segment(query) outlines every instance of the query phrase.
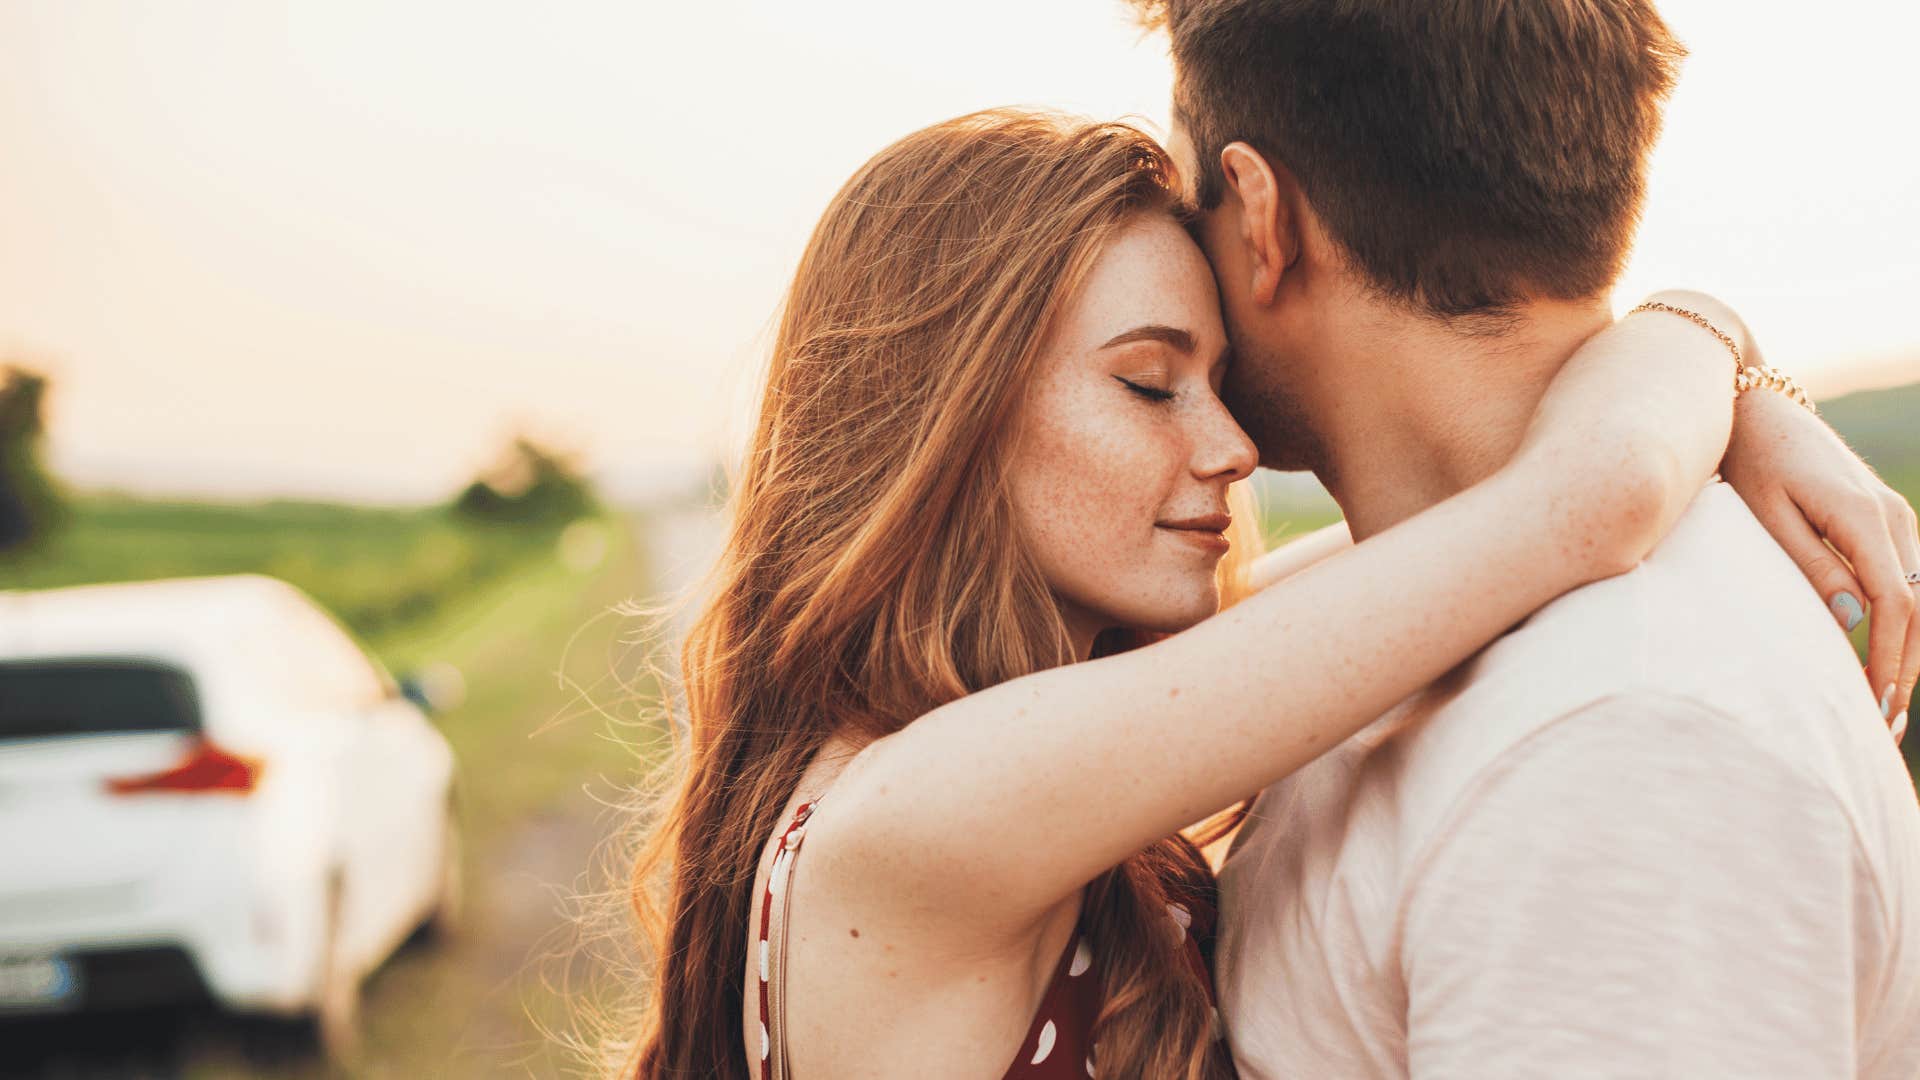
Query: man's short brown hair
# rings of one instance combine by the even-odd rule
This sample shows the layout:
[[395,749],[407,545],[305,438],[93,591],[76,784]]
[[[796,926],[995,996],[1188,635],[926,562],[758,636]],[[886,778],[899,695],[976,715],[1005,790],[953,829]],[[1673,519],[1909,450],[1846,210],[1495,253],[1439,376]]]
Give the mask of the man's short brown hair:
[[1148,25],[1168,28],[1177,71],[1174,108],[1199,160],[1194,188],[1203,209],[1217,205],[1223,190],[1219,151],[1240,140],[1292,171],[1316,212],[1361,274],[1386,294],[1441,316],[1499,312],[1526,298],[1578,299],[1600,294],[1618,277],[1638,223],[1647,159],[1684,50],[1647,0],[1133,0]]

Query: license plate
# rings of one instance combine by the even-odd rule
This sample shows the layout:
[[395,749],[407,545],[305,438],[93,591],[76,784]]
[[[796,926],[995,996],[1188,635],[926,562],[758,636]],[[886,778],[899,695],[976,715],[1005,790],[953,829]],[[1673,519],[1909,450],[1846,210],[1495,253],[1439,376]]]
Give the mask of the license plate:
[[16,957],[0,957],[0,1009],[57,1007],[78,998],[80,990],[79,972],[71,961],[58,957]]

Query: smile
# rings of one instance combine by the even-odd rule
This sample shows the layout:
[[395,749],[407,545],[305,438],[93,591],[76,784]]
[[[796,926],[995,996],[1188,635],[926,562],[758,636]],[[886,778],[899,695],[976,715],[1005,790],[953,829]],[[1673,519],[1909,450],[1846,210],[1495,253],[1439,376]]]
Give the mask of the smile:
[[1157,528],[1174,538],[1205,550],[1223,553],[1229,549],[1230,542],[1225,534],[1225,526],[1213,527],[1198,525],[1188,525],[1158,524]]

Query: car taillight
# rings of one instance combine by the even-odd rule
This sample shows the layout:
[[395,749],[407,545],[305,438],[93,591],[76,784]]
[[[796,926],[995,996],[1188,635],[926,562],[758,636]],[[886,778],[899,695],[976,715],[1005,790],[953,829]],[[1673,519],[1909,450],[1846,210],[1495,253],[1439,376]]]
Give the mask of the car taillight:
[[218,792],[244,795],[254,789],[262,769],[260,762],[231,754],[205,741],[195,743],[184,760],[171,768],[149,775],[109,779],[106,786],[111,793],[122,795],[156,792]]

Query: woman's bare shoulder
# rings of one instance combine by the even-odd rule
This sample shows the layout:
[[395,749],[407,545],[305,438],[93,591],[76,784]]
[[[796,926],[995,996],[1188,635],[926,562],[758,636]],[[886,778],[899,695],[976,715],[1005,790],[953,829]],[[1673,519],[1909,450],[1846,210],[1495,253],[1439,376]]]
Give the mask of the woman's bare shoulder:
[[[1045,941],[1070,933],[1076,910],[1037,928],[1025,943],[987,941],[975,931],[898,902],[885,890],[886,872],[877,869],[857,838],[871,801],[843,798],[849,783],[884,783],[884,749],[877,743],[816,759],[764,847],[755,881],[754,932],[749,950],[748,995],[744,1034],[748,1048],[758,1051],[758,922],[778,841],[802,805],[814,802],[786,887],[789,923],[784,970],[788,1031],[826,1034],[816,1045],[804,1036],[788,1045],[797,1073],[835,1074],[834,1047],[862,1046],[863,1060],[919,1060],[929,1039],[952,1047],[992,1045],[992,1034],[1021,1020]],[[908,1030],[919,1033],[902,1043]]]

